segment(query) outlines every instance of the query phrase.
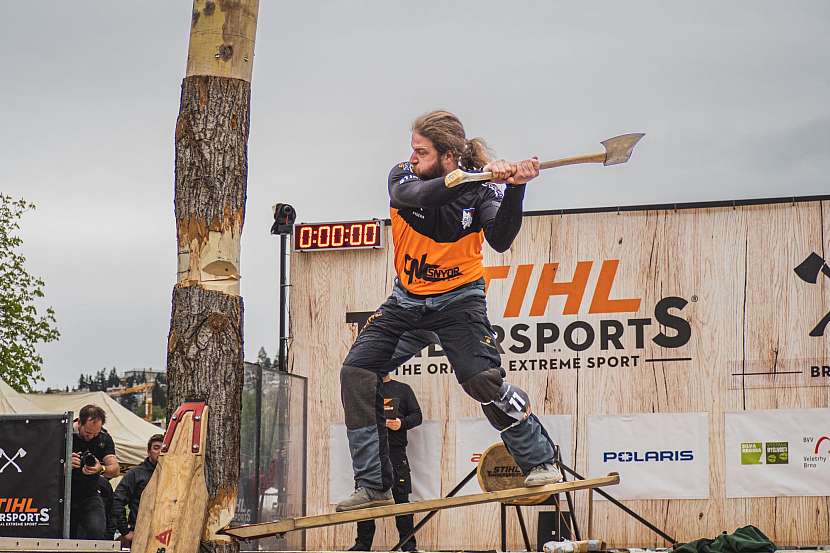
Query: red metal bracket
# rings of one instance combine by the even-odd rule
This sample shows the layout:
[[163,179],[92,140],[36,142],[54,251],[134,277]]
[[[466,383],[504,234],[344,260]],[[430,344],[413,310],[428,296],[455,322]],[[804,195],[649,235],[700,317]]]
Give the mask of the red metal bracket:
[[186,413],[193,412],[193,428],[191,449],[192,453],[199,453],[200,449],[202,424],[202,416],[205,406],[205,402],[186,402],[180,405],[172,417],[164,437],[162,448],[162,454],[167,452],[178,424],[183,418]]

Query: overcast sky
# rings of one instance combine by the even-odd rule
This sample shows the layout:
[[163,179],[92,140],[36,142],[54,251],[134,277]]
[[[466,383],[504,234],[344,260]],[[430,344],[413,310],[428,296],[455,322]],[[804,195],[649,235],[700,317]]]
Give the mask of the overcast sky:
[[[262,345],[273,355],[277,341],[277,239],[269,235],[272,203],[291,202],[304,222],[388,216],[385,178],[390,166],[409,155],[409,121],[424,111],[444,107],[460,115],[469,135],[485,137],[500,156],[519,159],[534,154],[547,159],[596,151],[600,140],[626,132],[646,132],[630,163],[614,167],[580,166],[551,170],[530,185],[524,208],[531,210],[825,194],[830,192],[830,1],[579,2],[470,0],[453,2],[261,0],[253,79],[247,217],[242,244],[242,289],[246,310],[246,358],[253,359]],[[6,2],[0,22],[4,44],[0,51],[4,76],[0,88],[0,191],[35,202],[39,207],[22,221],[28,269],[46,280],[47,303],[55,308],[62,339],[44,347],[46,385],[73,385],[81,372],[163,366],[177,263],[173,209],[173,133],[185,67],[191,0],[39,2]]]

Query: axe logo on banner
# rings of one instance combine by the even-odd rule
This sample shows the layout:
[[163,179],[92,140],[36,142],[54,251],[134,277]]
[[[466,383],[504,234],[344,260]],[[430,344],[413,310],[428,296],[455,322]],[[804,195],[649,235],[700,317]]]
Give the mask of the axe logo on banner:
[[19,473],[23,472],[19,461],[28,454],[25,449],[19,448],[17,452],[15,452],[11,455],[7,454],[4,449],[0,448],[0,473],[1,474],[9,468]]
[[[794,268],[794,271],[799,278],[804,281],[811,284],[817,284],[819,275],[823,274],[825,278],[830,278],[830,267],[824,259],[815,252],[811,252],[799,265]],[[830,321],[830,311],[823,316],[809,333],[810,337],[822,337]]]

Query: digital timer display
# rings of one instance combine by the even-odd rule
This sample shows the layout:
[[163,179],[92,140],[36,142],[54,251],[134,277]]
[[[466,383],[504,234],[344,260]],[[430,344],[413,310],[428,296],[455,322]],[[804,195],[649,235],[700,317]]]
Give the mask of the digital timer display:
[[383,244],[382,240],[383,236],[382,221],[378,220],[363,221],[337,222],[328,223],[295,224],[293,230],[294,250],[300,252],[370,248],[381,248]]

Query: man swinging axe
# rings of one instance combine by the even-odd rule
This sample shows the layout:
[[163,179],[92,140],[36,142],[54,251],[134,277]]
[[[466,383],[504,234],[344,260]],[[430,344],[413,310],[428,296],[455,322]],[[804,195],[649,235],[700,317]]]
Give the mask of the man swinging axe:
[[[491,161],[485,143],[479,138],[468,140],[457,116],[445,111],[433,111],[416,119],[412,127],[410,159],[393,167],[388,179],[396,277],[392,294],[369,319],[348,354],[341,369],[341,392],[356,488],[354,493],[335,507],[339,511],[393,504],[391,468],[383,408],[382,378],[400,362],[399,340],[403,336],[436,335],[464,391],[481,404],[486,419],[499,431],[506,446],[525,475],[525,486],[538,486],[562,481],[562,476],[554,464],[554,448],[537,417],[532,414],[527,393],[507,382],[486,310],[482,246],[485,239],[497,252],[507,251],[521,228],[525,184],[539,175],[540,163],[536,157],[517,162],[503,160]],[[466,172],[490,172],[488,183],[470,182],[447,186],[444,178],[459,168]],[[494,184],[506,184],[504,192]]]

